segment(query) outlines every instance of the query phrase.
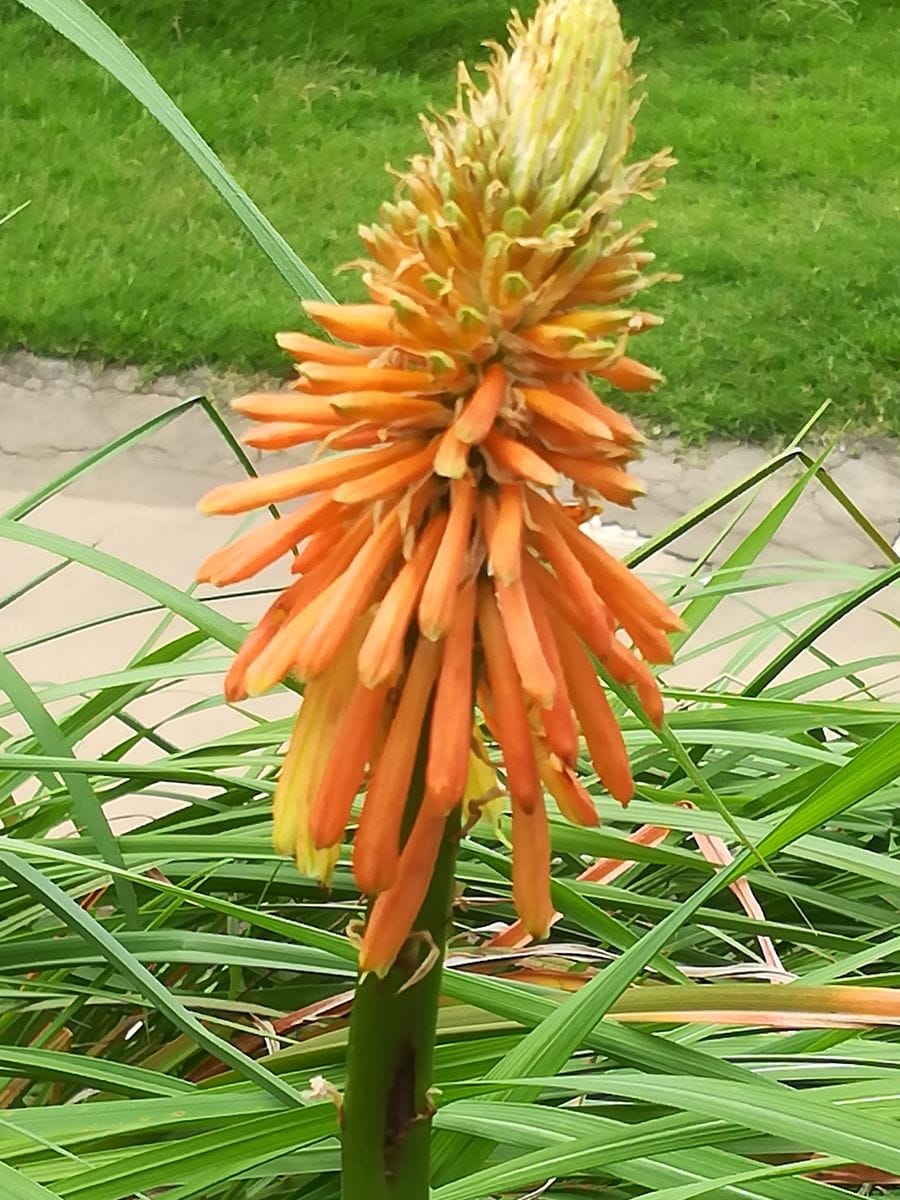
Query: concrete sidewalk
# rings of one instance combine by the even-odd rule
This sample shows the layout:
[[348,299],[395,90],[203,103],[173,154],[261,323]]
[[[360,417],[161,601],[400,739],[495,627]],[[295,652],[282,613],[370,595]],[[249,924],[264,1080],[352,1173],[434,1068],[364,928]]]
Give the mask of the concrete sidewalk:
[[[212,485],[239,476],[241,470],[201,409],[194,409],[92,473],[27,517],[28,524],[88,543],[186,588],[203,557],[234,534],[237,520],[202,518],[194,509],[199,496]],[[228,389],[228,383],[198,376],[156,381],[151,389],[140,390],[136,371],[102,370],[19,354],[0,366],[0,506],[2,510],[115,437],[199,391]],[[746,637],[746,630],[765,614],[786,613],[861,585],[886,559],[822,487],[813,483],[747,578],[757,587],[723,603],[685,647],[666,680],[686,686],[707,685],[724,671],[746,680],[787,638],[777,634],[764,643]],[[616,511],[599,535],[616,553],[624,553],[770,458],[763,449],[721,443],[688,453],[668,443],[652,447],[638,469],[649,490],[635,511]],[[145,605],[147,598],[78,565],[70,566],[0,610],[0,646],[13,646],[72,624]],[[124,667],[154,627],[159,616],[145,613],[16,652],[12,661],[35,684],[61,683]],[[900,672],[900,632],[882,613],[900,614],[897,588],[879,594],[817,642],[817,648],[843,664],[875,656],[894,656],[896,662],[865,673],[884,698],[900,694],[891,677]],[[834,476],[889,541],[896,540],[900,521],[900,447],[883,445],[839,450],[829,462]],[[696,556],[706,550],[739,506],[734,503],[641,568],[646,577],[660,587],[685,576]],[[210,671],[144,698],[132,710],[143,720],[157,722],[177,708],[217,695],[227,654],[211,661]],[[221,705],[165,725],[162,731],[180,745],[190,745],[244,725],[244,719]],[[2,544],[3,595],[20,588],[59,559],[27,546]],[[763,486],[753,508],[711,557],[715,563],[765,514],[799,474],[791,465]],[[263,597],[234,595],[214,601],[234,620],[254,620],[267,602]],[[122,727],[94,732],[78,752],[90,754],[123,737]],[[252,703],[256,712],[288,714],[295,701],[281,693]],[[820,669],[822,662],[805,651],[784,678]],[[253,586],[279,586],[285,577],[283,568],[274,568]],[[803,630],[823,609],[793,617],[790,627]],[[120,810],[131,825],[136,809],[124,802]],[[848,684],[825,688],[826,696],[847,693]]]
[[[248,380],[196,371],[181,377],[161,377],[142,389],[137,368],[101,368],[18,352],[0,362],[0,488],[26,492],[81,460],[87,454],[191,396],[206,393],[222,403],[248,389]],[[191,508],[206,489],[235,475],[234,456],[200,413],[194,413],[151,435],[120,458],[76,483],[69,494],[102,500]],[[700,449],[686,449],[672,438],[651,444],[636,470],[649,490],[634,511],[616,510],[614,519],[626,530],[647,538],[768,461],[772,453],[762,447],[715,441]],[[829,455],[828,471],[889,541],[900,543],[900,443],[885,440],[865,442],[849,440]],[[775,546],[790,556],[875,566],[884,559],[821,487],[812,487],[776,538]],[[712,525],[679,540],[679,555],[693,557],[707,547]],[[765,496],[776,497],[800,471],[796,468],[781,472]],[[281,456],[249,452],[262,470],[284,465]],[[264,386],[278,388],[278,381],[269,379]]]

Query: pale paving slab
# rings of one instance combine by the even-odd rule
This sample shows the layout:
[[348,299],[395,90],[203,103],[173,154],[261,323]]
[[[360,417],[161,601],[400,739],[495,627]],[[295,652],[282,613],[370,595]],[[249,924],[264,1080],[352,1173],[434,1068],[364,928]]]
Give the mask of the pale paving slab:
[[[202,412],[196,409],[98,469],[28,517],[28,523],[95,546],[186,588],[197,564],[237,529],[236,520],[203,518],[196,512],[195,501],[210,485],[239,476],[240,469]],[[110,371],[17,355],[0,375],[0,506],[2,510],[106,442],[190,395],[223,385],[206,377],[158,381],[141,391],[137,372]],[[813,485],[748,578],[765,586],[725,602],[686,646],[666,679],[686,687],[705,685],[724,672],[745,680],[778,649],[779,641],[748,648],[740,633],[766,614],[783,613],[859,585],[883,559],[827,494]],[[619,510],[599,534],[614,552],[624,554],[682,513],[766,461],[766,452],[753,447],[713,446],[687,455],[668,444],[653,448],[639,467],[650,493],[634,512]],[[126,587],[74,564],[0,611],[0,646],[16,645],[66,626],[145,605],[146,599]],[[13,661],[34,685],[59,684],[124,667],[157,625],[158,614],[142,614],[14,653]],[[900,694],[891,679],[900,672],[900,631],[880,614],[900,615],[897,590],[881,594],[818,641],[817,647],[841,663],[883,654],[898,661],[866,676],[884,697]],[[891,541],[898,531],[900,460],[896,447],[870,448],[861,459],[846,450],[835,456],[835,476]],[[154,723],[218,693],[227,655],[222,653],[205,674],[178,682],[135,703],[133,716]],[[671,553],[657,555],[641,569],[649,581],[664,588],[688,573],[692,559],[711,545],[721,524],[713,520],[678,541]],[[222,705],[165,722],[160,732],[186,747],[242,727],[246,718]],[[18,589],[58,559],[32,548],[4,543],[0,549],[4,595]],[[174,802],[139,796],[117,800],[110,814],[119,831]],[[216,600],[235,620],[254,620],[268,601],[243,586]],[[767,487],[739,528],[749,530],[797,475],[793,468]],[[101,727],[79,749],[84,756],[99,753],[123,738],[122,725]],[[288,716],[297,701],[282,691],[251,703],[255,712]],[[822,664],[806,651],[784,677],[815,671]],[[254,586],[277,587],[284,571],[273,567]],[[145,742],[136,753],[151,759],[157,751]],[[795,618],[792,628],[803,629],[815,614]],[[51,706],[60,713],[74,702],[69,698]],[[719,563],[738,534],[713,556]],[[824,694],[839,695],[846,689],[834,684]],[[176,621],[166,632],[168,638],[183,627]]]
[[[143,388],[137,368],[107,368],[38,357],[21,351],[0,362],[0,487],[24,492],[79,461],[85,455],[190,396],[206,392],[221,404],[252,386],[278,387],[278,380],[250,380],[198,371],[180,378],[162,377]],[[137,503],[192,506],[201,492],[236,473],[234,457],[198,410],[157,431],[123,457],[75,483],[71,494]],[[619,511],[614,519],[624,528],[649,537],[767,461],[772,456],[765,448],[722,442],[687,451],[672,439],[651,445],[636,470],[649,490],[633,512]],[[900,444],[884,441],[860,443],[849,440],[837,446],[828,459],[828,469],[890,542],[900,536]],[[775,549],[817,559],[874,566],[881,561],[877,550],[821,487],[814,487],[802,499],[793,518],[775,538]],[[678,552],[693,557],[705,549],[718,522],[712,521],[681,539]],[[783,469],[763,493],[771,502],[800,472],[799,465]],[[283,456],[266,456],[266,469],[283,464]],[[737,503],[720,514],[718,527],[737,510]],[[251,451],[252,459],[260,465],[265,457]],[[238,432],[243,422],[233,419]]]

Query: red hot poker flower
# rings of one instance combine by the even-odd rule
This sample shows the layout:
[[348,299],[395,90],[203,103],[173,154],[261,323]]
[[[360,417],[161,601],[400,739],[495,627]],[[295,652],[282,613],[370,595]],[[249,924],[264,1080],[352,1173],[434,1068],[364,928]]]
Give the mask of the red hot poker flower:
[[[284,471],[215,489],[200,504],[206,513],[233,514],[297,499],[299,508],[210,556],[198,576],[220,586],[244,579],[298,547],[297,575],[248,638],[226,681],[229,700],[264,691],[292,672],[307,684],[275,798],[275,841],[304,871],[328,878],[361,786],[369,779],[352,858],[359,885],[375,899],[361,947],[362,970],[387,971],[411,931],[450,813],[484,793],[483,743],[473,730],[473,696],[499,750],[512,812],[514,902],[529,933],[542,937],[552,919],[545,791],[575,823],[596,823],[594,805],[574,773],[580,733],[601,782],[624,804],[633,789],[624,743],[594,669],[593,656],[660,722],[663,703],[648,663],[671,661],[667,634],[680,628],[679,618],[639,580],[578,527],[607,503],[630,505],[644,490],[627,469],[644,441],[625,416],[588,386],[589,375],[620,391],[647,391],[662,377],[625,353],[631,338],[659,322],[639,307],[653,256],[641,247],[647,223],[624,229],[617,214],[629,197],[651,198],[671,160],[665,151],[643,162],[626,161],[631,140],[630,57],[612,0],[543,0],[530,26],[513,19],[509,52],[495,47],[483,91],[461,69],[459,106],[444,119],[425,125],[432,152],[415,157],[379,223],[360,231],[369,256],[361,265],[370,303],[341,305],[307,302],[306,313],[340,345],[301,333],[278,334],[278,342],[296,361],[297,378],[285,395],[252,394],[234,406],[257,423],[245,440],[261,450],[316,444],[325,454]],[[401,835],[404,799],[422,737],[427,737],[424,799],[407,840]],[[563,483],[577,503],[560,499]]]

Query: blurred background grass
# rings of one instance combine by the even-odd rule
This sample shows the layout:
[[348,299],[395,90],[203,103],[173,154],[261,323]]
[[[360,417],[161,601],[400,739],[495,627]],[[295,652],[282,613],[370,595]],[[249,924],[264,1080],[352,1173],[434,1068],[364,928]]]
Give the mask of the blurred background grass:
[[[674,144],[680,163],[652,214],[661,224],[650,240],[663,268],[685,273],[685,283],[656,291],[652,303],[668,323],[641,346],[642,355],[667,373],[667,387],[632,404],[649,428],[696,440],[715,434],[764,440],[792,433],[824,398],[832,399],[832,423],[864,434],[900,434],[897,264],[900,258],[895,120],[899,8],[876,1],[857,7],[831,0],[750,3],[733,0],[620,0],[626,30],[642,38],[637,65],[648,75],[637,148]],[[149,372],[204,363],[250,370],[282,368],[271,331],[298,324],[297,301],[174,144],[118,85],[13,0],[0,0],[0,214],[28,200],[30,206],[1,229],[0,346],[142,364]],[[360,294],[354,274],[331,278],[334,267],[358,253],[354,230],[392,190],[383,163],[399,163],[422,145],[415,114],[452,100],[454,62],[479,59],[479,42],[503,36],[507,0],[445,0],[409,5],[393,0],[354,0],[334,6],[315,0],[101,0],[94,6],[155,74],[298,253],[345,299]]]

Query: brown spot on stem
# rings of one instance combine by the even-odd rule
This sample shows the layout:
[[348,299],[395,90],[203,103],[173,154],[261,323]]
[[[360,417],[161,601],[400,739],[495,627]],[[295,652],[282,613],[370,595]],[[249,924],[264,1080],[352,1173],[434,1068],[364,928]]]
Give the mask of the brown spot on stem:
[[416,1053],[411,1041],[407,1038],[400,1049],[395,1069],[386,1098],[385,1111],[385,1151],[384,1156],[387,1176],[393,1176],[397,1159],[410,1126],[419,1116],[416,1106]]

